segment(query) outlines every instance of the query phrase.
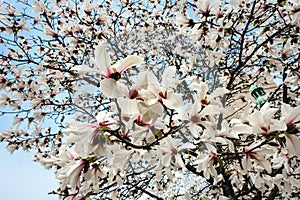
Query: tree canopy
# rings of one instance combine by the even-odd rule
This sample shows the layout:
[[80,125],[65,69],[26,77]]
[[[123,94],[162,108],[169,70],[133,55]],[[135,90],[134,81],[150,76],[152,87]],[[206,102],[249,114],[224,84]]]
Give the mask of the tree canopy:
[[0,141],[7,143],[7,150],[11,153],[18,149],[35,151],[35,161],[47,169],[54,169],[60,186],[49,193],[63,199],[212,199],[297,199],[300,194],[300,104],[300,68],[299,38],[300,10],[300,1],[265,0],[212,0],[166,1],[160,0],[68,1],[26,0],[10,2],[3,0],[0,5],[0,116],[14,116],[14,121],[10,129],[0,132]]

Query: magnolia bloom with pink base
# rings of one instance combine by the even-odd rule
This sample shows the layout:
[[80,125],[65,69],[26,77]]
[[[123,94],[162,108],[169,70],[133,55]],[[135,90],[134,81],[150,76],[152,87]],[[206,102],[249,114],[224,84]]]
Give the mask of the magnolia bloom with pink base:
[[119,61],[113,65],[110,64],[110,59],[109,55],[106,51],[106,44],[107,43],[103,42],[96,46],[94,53],[95,55],[95,64],[96,68],[92,68],[86,65],[79,65],[72,68],[72,70],[77,71],[79,74],[91,72],[101,74],[104,78],[100,83],[100,88],[102,93],[109,98],[113,98],[125,96],[129,93],[128,89],[125,84],[121,82],[121,74],[129,68],[133,66],[138,65],[143,63],[143,58],[139,56],[135,55],[130,55],[123,59]]

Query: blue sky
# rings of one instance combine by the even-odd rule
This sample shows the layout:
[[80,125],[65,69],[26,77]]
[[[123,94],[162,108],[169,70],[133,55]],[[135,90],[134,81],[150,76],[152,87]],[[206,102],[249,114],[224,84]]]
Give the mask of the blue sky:
[[[27,153],[21,150],[16,151],[11,156],[6,149],[6,143],[0,143],[0,200],[16,200],[20,199],[25,200],[54,200],[59,199],[54,195],[48,195],[48,193],[57,188],[58,184],[55,178],[54,170],[47,170],[43,168],[40,164],[33,162],[34,155],[29,152]],[[4,117],[2,116],[0,119],[0,131],[6,130],[12,123],[12,119],[8,116]]]

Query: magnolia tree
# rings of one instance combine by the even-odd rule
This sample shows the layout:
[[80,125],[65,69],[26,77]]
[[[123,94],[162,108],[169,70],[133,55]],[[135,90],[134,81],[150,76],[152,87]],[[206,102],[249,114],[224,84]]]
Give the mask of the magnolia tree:
[[1,115],[15,117],[11,128],[0,133],[0,141],[7,143],[7,150],[11,153],[18,149],[35,151],[35,160],[47,169],[54,169],[60,187],[50,191],[61,199],[275,199],[297,199],[300,194],[300,120],[299,43],[300,1],[251,0],[147,1],[55,1],[25,1],[2,2],[0,10],[0,64],[0,99]]

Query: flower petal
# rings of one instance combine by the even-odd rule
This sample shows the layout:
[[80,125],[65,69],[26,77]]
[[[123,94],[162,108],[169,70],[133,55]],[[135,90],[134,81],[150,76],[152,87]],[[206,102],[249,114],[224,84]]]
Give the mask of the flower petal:
[[122,83],[111,78],[109,78],[102,80],[100,83],[100,89],[102,93],[106,96],[110,98],[114,98],[123,97],[127,95],[128,94],[128,90],[126,86]]
[[217,106],[210,105],[206,106],[201,112],[200,115],[205,116],[203,115],[208,115],[219,114],[221,110],[222,109]]
[[168,96],[167,99],[162,99],[164,105],[169,108],[172,109],[176,109],[180,107],[182,105],[183,105],[182,99],[182,95],[181,94],[177,94],[169,92],[167,95]]
[[72,68],[71,69],[72,71],[76,71],[80,74],[91,72],[100,73],[100,71],[87,66],[88,65],[77,65]]
[[98,68],[101,74],[105,75],[109,75],[107,74],[110,73],[109,67],[110,65],[110,60],[109,56],[106,51],[106,44],[107,43],[103,42],[102,43],[98,45],[95,49],[95,53],[94,51],[95,57],[96,65]]
[[290,154],[294,156],[299,155],[300,153],[300,141],[298,137],[294,135],[290,134],[287,136],[286,137],[286,145]]
[[134,65],[138,65],[142,63],[143,63],[143,58],[139,56],[133,55],[129,55],[131,56],[127,56],[125,59],[121,60],[111,67],[112,69],[114,68],[120,73],[124,72],[126,70],[132,66]]
[[171,155],[168,153],[162,156],[162,160],[161,161],[163,166],[169,166],[170,164],[171,159]]

